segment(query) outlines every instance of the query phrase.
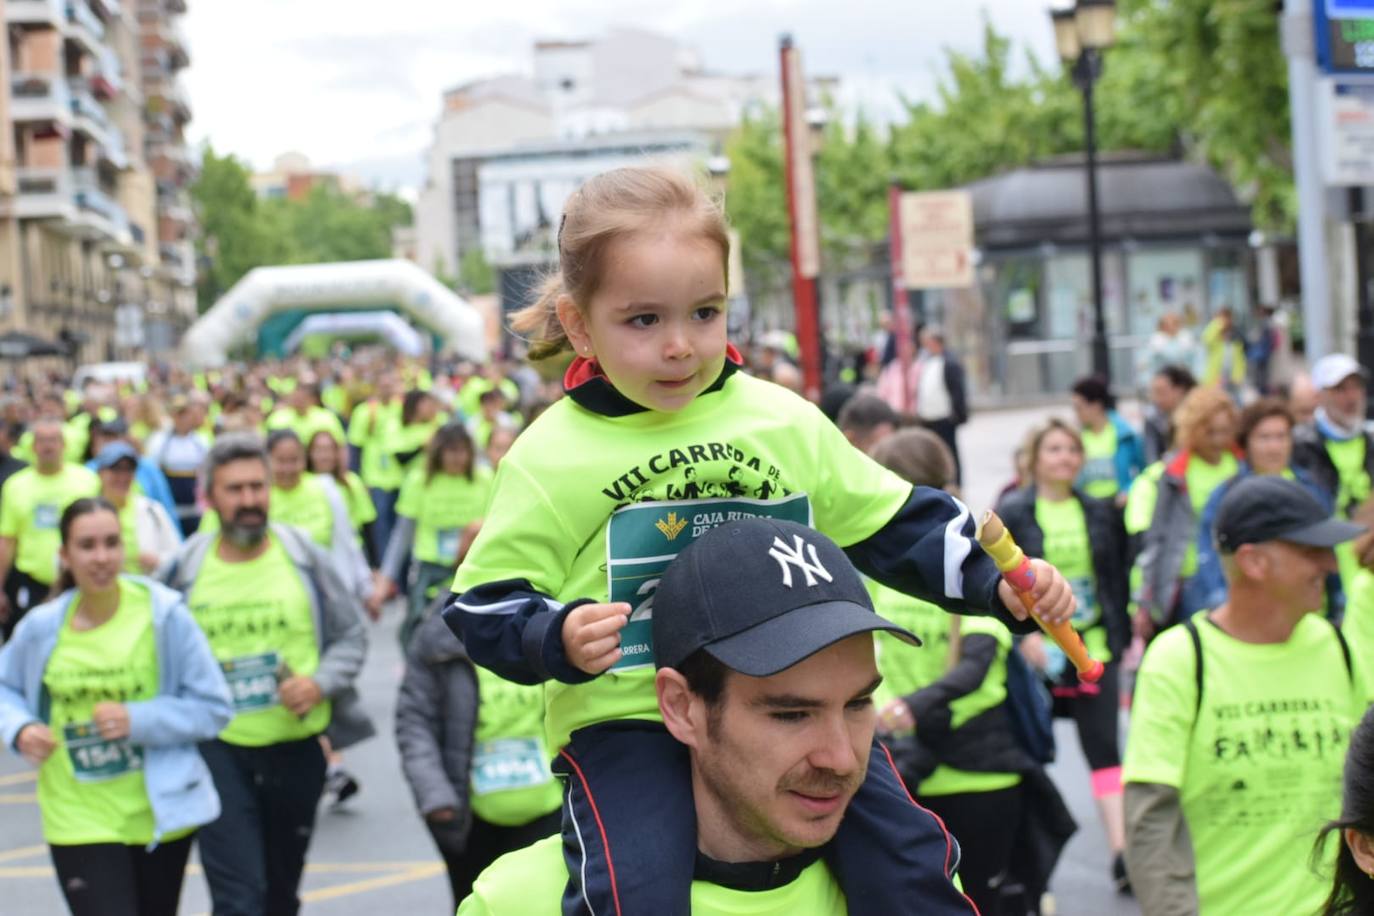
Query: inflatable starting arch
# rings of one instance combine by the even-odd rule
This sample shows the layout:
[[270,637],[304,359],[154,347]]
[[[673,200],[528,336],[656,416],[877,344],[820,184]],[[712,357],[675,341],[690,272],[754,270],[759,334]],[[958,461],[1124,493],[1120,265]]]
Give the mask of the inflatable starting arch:
[[356,309],[394,308],[441,338],[444,348],[476,362],[487,358],[482,317],[473,307],[415,264],[405,260],[366,261],[256,268],[248,273],[187,330],[182,343],[182,355],[191,368],[212,368],[226,364],[230,349],[252,341],[259,326],[273,314],[290,309],[329,312]]

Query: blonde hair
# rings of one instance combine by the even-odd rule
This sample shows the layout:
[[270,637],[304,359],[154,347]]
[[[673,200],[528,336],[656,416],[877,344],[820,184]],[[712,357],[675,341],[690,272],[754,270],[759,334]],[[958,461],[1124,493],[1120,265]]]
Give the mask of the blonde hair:
[[1229,413],[1234,424],[1239,421],[1239,412],[1229,395],[1218,386],[1198,386],[1186,395],[1173,414],[1175,431],[1174,444],[1177,448],[1194,449],[1198,441],[1205,433],[1207,426],[1215,415],[1222,412]]
[[1069,436],[1081,455],[1083,451],[1082,437],[1078,430],[1059,417],[1053,417],[1029,431],[1022,449],[1024,457],[1026,482],[1033,482],[1040,450],[1044,440],[1050,433],[1061,432]]
[[934,433],[925,429],[913,427],[897,431],[881,440],[870,449],[869,456],[913,485],[945,489],[953,482],[955,475],[954,459],[946,444]]
[[511,328],[531,342],[529,358],[538,361],[572,348],[555,309],[560,296],[567,294],[584,313],[604,278],[606,252],[614,241],[676,218],[689,231],[720,247],[723,272],[728,261],[730,239],[722,208],[689,175],[664,167],[627,167],[606,172],[587,181],[571,195],[565,205],[558,234],[559,268],[541,283],[534,302],[512,315]]

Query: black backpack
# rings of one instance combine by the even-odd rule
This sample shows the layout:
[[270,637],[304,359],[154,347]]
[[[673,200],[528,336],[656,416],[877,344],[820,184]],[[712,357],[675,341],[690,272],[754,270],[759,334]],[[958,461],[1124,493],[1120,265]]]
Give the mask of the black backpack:
[[1054,761],[1056,754],[1052,712],[1052,698],[1040,677],[1025,660],[1015,645],[1006,657],[1007,674],[1006,683],[1007,695],[1006,708],[1012,731],[1019,745],[1036,762],[1043,765]]

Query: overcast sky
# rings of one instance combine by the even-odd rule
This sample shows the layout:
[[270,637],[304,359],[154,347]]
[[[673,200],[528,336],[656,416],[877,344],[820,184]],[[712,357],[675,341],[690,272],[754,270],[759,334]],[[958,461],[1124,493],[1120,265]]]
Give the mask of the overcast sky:
[[423,180],[423,159],[444,88],[483,76],[529,71],[534,40],[593,37],[613,25],[632,25],[672,35],[696,50],[707,69],[729,73],[776,71],[777,36],[790,30],[803,52],[807,72],[841,77],[847,103],[892,116],[898,91],[917,98],[930,97],[945,47],[974,51],[980,43],[983,11],[999,27],[1049,61],[1054,49],[1045,0],[696,0],[668,5],[646,0],[193,0],[184,19],[192,63],[183,76],[194,112],[189,136],[266,168],[281,151],[300,150],[319,166],[338,169],[387,189],[416,188]]

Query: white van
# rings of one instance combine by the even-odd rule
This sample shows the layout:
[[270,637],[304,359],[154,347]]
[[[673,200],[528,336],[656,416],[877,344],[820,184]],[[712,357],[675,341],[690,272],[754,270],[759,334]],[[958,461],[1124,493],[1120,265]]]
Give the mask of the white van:
[[141,387],[146,380],[147,368],[145,364],[137,361],[108,362],[85,365],[77,369],[73,377],[72,387],[79,392],[85,383],[91,380],[105,384],[113,384],[128,382]]

